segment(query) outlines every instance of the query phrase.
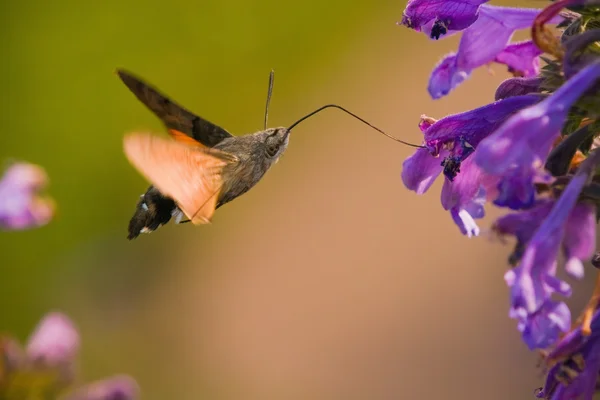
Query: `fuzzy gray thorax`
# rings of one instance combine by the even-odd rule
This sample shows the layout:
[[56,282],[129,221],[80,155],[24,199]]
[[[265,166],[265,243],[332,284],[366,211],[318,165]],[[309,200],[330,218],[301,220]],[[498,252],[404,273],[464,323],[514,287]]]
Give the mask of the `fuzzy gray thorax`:
[[223,174],[224,185],[219,199],[218,206],[225,204],[252,188],[263,176],[266,172],[278,159],[287,147],[289,140],[289,131],[285,127],[271,128],[248,135],[226,138],[214,147],[236,156],[240,162],[225,167]]

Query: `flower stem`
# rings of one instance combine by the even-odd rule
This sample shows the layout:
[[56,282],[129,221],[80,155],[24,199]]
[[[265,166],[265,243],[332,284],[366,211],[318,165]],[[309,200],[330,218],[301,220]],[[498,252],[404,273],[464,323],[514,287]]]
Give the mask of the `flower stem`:
[[574,3],[577,3],[581,0],[558,0],[553,3],[541,11],[536,17],[532,26],[532,39],[536,46],[543,51],[552,55],[561,61],[564,55],[564,50],[559,39],[544,25],[547,23],[553,18],[559,14],[562,9]]
[[581,325],[581,331],[583,336],[588,336],[592,333],[591,326],[592,319],[595,311],[600,303],[600,270],[597,274],[597,276],[594,290],[590,299],[577,321],[575,325]]

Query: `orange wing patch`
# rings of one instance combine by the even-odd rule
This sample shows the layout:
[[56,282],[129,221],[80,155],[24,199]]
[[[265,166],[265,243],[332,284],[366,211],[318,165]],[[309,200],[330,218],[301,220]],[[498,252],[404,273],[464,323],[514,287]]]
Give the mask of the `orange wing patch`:
[[201,143],[195,140],[195,139],[188,135],[180,131],[173,129],[169,129],[168,131],[171,137],[177,142],[191,146],[200,147],[206,147]]
[[126,136],[124,140],[124,152],[133,166],[164,194],[174,199],[186,216],[195,224],[204,224],[209,223],[213,215],[223,183],[222,171],[225,166],[238,161],[237,157],[221,151],[203,146],[191,138],[187,137],[197,144],[189,144],[183,141],[171,141],[147,134],[134,133]]

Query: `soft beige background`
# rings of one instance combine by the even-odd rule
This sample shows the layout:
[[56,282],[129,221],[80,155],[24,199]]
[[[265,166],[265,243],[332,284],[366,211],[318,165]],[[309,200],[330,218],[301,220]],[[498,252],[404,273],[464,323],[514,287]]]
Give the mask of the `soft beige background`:
[[[422,113],[438,118],[491,102],[496,85],[508,76],[501,66],[481,70],[447,98],[433,102],[426,93],[427,75],[442,55],[457,47],[457,37],[435,43],[398,25],[404,3],[392,1],[319,4],[293,5],[209,1],[193,4],[182,1],[172,6],[127,2],[102,6],[13,6],[4,68],[18,78],[15,85],[5,73],[4,84],[10,94],[2,116],[14,139],[6,139],[6,156],[21,157],[46,165],[53,179],[52,190],[62,208],[57,220],[43,230],[0,236],[5,259],[0,298],[0,329],[14,331],[22,338],[44,312],[57,307],[69,313],[79,325],[83,334],[82,364],[87,379],[123,371],[138,378],[145,399],[389,399],[412,398],[475,399],[529,399],[541,384],[536,355],[528,352],[508,315],[508,292],[502,279],[510,247],[484,237],[463,238],[439,203],[440,179],[424,197],[405,190],[400,179],[401,163],[412,151],[332,109],[296,128],[284,157],[252,191],[219,210],[210,227],[169,226],[133,242],[125,241],[126,223],[146,182],[126,163],[120,149],[124,130],[153,128],[162,134],[159,123],[109,74],[114,66],[127,66],[185,105],[237,134],[260,129],[269,67],[277,70],[270,126],[286,125],[318,106],[336,101],[399,138],[418,143],[421,139],[417,124]],[[37,110],[24,122],[16,118],[11,108]],[[70,133],[61,139],[67,150],[47,136],[64,128]],[[47,28],[29,36],[24,24],[49,24]],[[583,304],[590,285],[578,285],[579,305]],[[83,20],[93,12],[102,14],[103,24]],[[30,81],[29,96],[16,96],[26,85]],[[36,90],[36,81],[53,87]],[[494,219],[489,217],[480,224],[485,229]],[[53,26],[52,18],[65,19]],[[58,105],[52,97],[64,96]]]

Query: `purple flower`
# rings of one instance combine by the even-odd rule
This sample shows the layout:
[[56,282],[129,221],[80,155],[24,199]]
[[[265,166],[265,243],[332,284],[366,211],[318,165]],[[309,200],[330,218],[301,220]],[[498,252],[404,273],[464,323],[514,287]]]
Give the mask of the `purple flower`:
[[495,100],[501,100],[510,97],[524,95],[541,91],[541,85],[544,79],[540,77],[523,78],[525,77],[517,77],[508,79],[502,82],[498,87],[495,94]]
[[493,193],[498,180],[482,173],[476,165],[469,161],[469,156],[482,140],[496,129],[512,114],[539,101],[539,96],[531,95],[529,96],[517,96],[490,104],[467,112],[448,116],[438,121],[422,122],[420,126],[423,130],[425,147],[419,149],[403,163],[402,179],[407,188],[421,194],[426,192],[440,173],[443,172],[447,179],[442,190],[442,205],[449,212],[463,234],[474,237],[480,232],[474,220],[483,216],[483,204],[487,195]]
[[[74,325],[66,315],[55,312],[45,316],[32,334],[25,351],[23,351],[18,343],[10,338],[0,337],[0,399],[11,400],[41,398],[39,394],[44,394],[43,398],[62,398],[75,379],[75,360],[79,346],[79,335]],[[71,390],[66,399],[71,400],[131,400],[136,398],[139,391],[137,384],[133,379],[123,375],[119,375],[112,378],[99,381]]]
[[[470,76],[471,71],[476,68],[495,61],[507,65],[511,70],[518,71],[524,76],[533,76],[539,72],[539,62],[538,57],[541,51],[530,41],[509,45],[509,41],[516,30],[530,27],[540,10],[534,9],[524,9],[490,6],[485,4],[479,7],[479,18],[467,28],[462,35],[457,53],[448,54],[434,69],[429,80],[428,92],[435,99],[445,96],[458,85]],[[552,22],[560,22],[563,17],[557,17]]]
[[547,356],[547,362],[552,366],[548,372],[544,387],[536,395],[536,397],[551,400],[559,400],[582,399],[591,400],[598,389],[597,384],[600,373],[600,310],[597,310],[592,319],[591,326],[592,330],[590,335],[583,335],[580,328],[564,336]]
[[562,85],[557,91],[540,103],[525,109],[512,116],[496,131],[480,143],[474,156],[476,162],[486,173],[500,177],[498,198],[494,201],[496,205],[517,209],[530,207],[534,201],[534,182],[537,178],[546,176],[542,168],[555,140],[559,135],[572,106],[600,77],[600,61],[596,61]]
[[468,27],[477,20],[480,5],[489,0],[409,0],[409,1],[403,13],[401,24],[417,31],[422,31],[432,38],[438,39],[442,36],[448,36],[456,32],[464,29]]
[[554,343],[561,333],[570,330],[571,315],[570,311],[565,303],[548,300],[535,312],[530,314],[524,314],[521,309],[511,309],[509,315],[511,318],[518,319],[518,323],[517,327],[523,339],[530,349],[547,347]]
[[79,335],[75,327],[68,317],[60,313],[55,312],[46,315],[40,322],[29,340],[26,350],[27,356],[35,363],[44,367],[51,368],[68,365],[74,362],[76,356],[79,349]]
[[[511,304],[510,317],[518,319],[518,326],[523,335],[524,340],[530,348],[544,348],[555,342],[560,332],[566,332],[570,326],[570,314],[565,304],[551,301],[551,296],[555,293],[570,297],[571,290],[570,286],[556,277],[557,259],[561,246],[567,258],[566,271],[576,278],[581,278],[583,274],[582,261],[592,257],[595,246],[595,205],[577,201],[580,193],[587,182],[594,166],[590,161],[586,166],[582,165],[548,213],[549,203],[553,200],[541,201],[535,207],[520,214],[501,218],[495,227],[503,232],[517,236],[518,242],[517,247],[521,249],[526,246],[518,266],[505,274],[505,279],[511,290]],[[598,158],[599,153],[594,153],[594,157]]]
[[0,229],[9,229],[16,230],[39,226],[47,224],[53,216],[54,209],[54,205],[51,200],[40,197],[38,193],[42,189],[47,185],[47,176],[43,169],[35,165],[24,163],[17,163],[9,167],[0,181]]

